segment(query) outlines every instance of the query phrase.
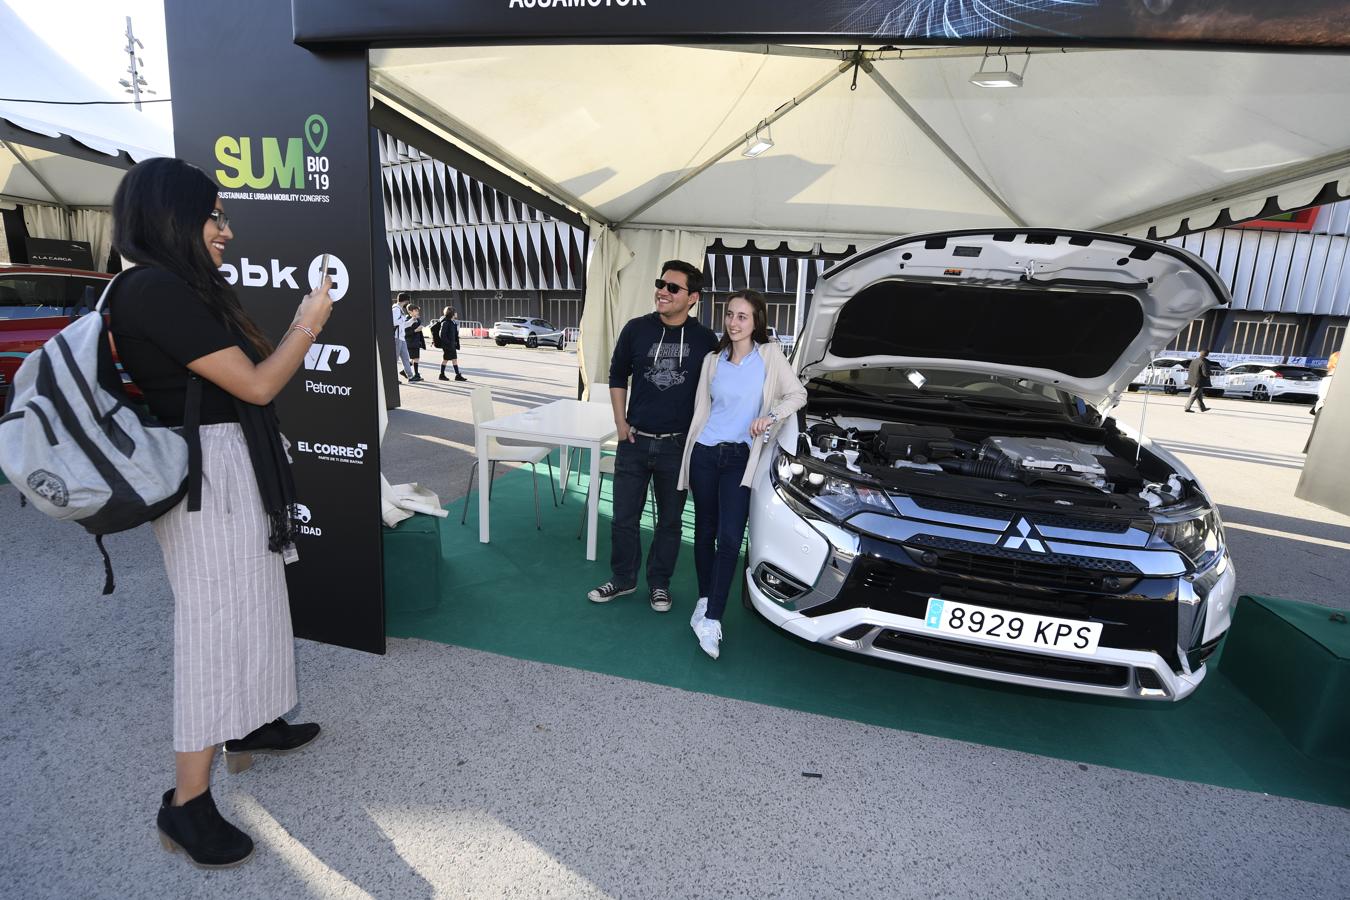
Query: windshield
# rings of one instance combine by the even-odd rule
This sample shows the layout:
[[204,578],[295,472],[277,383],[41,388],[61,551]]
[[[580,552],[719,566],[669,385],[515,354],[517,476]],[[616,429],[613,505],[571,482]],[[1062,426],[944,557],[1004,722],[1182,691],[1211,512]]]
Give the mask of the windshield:
[[1000,405],[1039,410],[1049,414],[1080,412],[1076,398],[1064,391],[1028,379],[951,369],[918,369],[906,367],[871,367],[825,373],[812,380],[844,391],[868,394],[895,400],[925,402],[943,400],[984,407]]

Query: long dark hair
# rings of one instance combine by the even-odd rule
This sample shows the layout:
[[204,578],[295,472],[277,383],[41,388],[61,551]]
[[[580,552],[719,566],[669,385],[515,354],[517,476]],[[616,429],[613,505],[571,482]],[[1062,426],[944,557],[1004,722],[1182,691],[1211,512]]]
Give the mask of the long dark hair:
[[112,204],[113,232],[112,245],[120,254],[135,263],[167,270],[182,279],[199,294],[213,314],[252,346],[261,359],[271,353],[274,347],[244,310],[220,270],[215,266],[203,241],[203,229],[214,208],[218,194],[216,186],[201,170],[177,158],[155,158],[139,163],[126,173],[117,189]]
[[[752,289],[743,289],[732,294],[727,298],[726,307],[733,300],[739,298],[746,300],[752,307],[753,318],[752,341],[757,344],[768,344],[770,340],[767,330],[767,306],[766,299],[762,293]],[[718,355],[729,348],[732,342],[730,335],[725,330],[715,350]]]

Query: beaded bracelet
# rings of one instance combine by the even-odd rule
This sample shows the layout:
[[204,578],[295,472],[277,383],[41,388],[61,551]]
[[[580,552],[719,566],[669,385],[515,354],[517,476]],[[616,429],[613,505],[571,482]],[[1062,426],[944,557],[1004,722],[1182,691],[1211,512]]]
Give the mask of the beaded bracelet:
[[297,323],[291,325],[291,330],[297,330],[302,332],[310,338],[311,342],[317,342],[317,334],[309,328],[303,325]]

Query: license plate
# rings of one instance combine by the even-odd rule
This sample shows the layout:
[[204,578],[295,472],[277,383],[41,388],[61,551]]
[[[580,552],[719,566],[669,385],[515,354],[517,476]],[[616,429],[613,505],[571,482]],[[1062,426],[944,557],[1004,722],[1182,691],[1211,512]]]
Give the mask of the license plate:
[[970,637],[1002,644],[1090,655],[1096,651],[1101,636],[1102,624],[1023,613],[1015,613],[930,597],[925,620],[926,627],[941,633]]

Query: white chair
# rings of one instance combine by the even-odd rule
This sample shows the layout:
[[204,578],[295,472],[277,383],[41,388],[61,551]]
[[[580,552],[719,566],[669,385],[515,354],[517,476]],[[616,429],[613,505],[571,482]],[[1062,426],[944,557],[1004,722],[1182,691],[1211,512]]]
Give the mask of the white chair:
[[[550,457],[551,448],[514,442],[506,444],[491,436],[488,440],[488,460],[490,464],[489,483],[489,500],[490,500],[496,462],[514,462],[531,464],[537,529],[542,530],[539,509],[537,482],[537,462],[544,461],[548,464],[550,489],[553,493],[554,506],[557,507],[557,495],[553,485],[553,470]],[[497,417],[491,389],[483,385],[476,385],[471,392],[471,404],[475,427]],[[466,491],[461,521],[462,525],[466,523],[468,506],[480,460],[475,455]]]

